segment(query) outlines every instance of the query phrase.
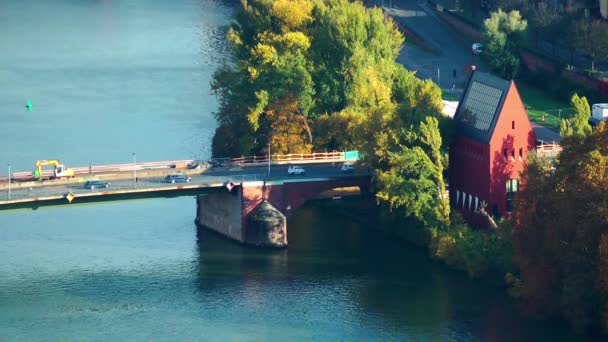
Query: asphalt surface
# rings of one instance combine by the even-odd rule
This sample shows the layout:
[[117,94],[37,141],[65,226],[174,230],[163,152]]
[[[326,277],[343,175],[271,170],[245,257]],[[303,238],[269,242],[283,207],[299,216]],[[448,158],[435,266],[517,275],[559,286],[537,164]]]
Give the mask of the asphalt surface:
[[451,91],[454,84],[453,92],[457,95],[461,93],[468,79],[469,74],[465,71],[471,65],[475,65],[477,70],[488,71],[490,70],[480,57],[472,53],[472,42],[457,34],[450,26],[440,19],[423,3],[408,2],[395,5],[388,11],[394,18],[416,33],[432,46],[438,48],[440,52],[436,53],[429,52],[414,44],[408,42],[408,38],[397,60],[411,70],[416,70],[418,77],[435,81],[442,89]]
[[[288,175],[287,171],[288,165],[273,165],[270,169],[270,175],[268,175],[268,166],[248,166],[237,168],[230,168],[218,167],[209,169],[198,175],[192,175],[190,183],[163,183],[163,177],[149,178],[139,178],[135,185],[132,179],[110,181],[110,188],[92,189],[84,189],[84,182],[78,184],[54,185],[50,181],[48,186],[25,189],[11,189],[11,200],[64,195],[72,192],[76,197],[80,194],[108,192],[119,190],[169,188],[188,185],[215,186],[222,186],[231,181],[235,183],[246,181],[303,181],[322,178],[328,178],[335,179],[369,174],[367,170],[357,169],[352,173],[344,173],[340,169],[343,163],[338,163],[301,165],[306,172],[302,175]],[[8,191],[0,195],[0,200],[8,200]]]
[[537,140],[541,140],[546,143],[559,143],[561,139],[560,134],[546,127],[542,126],[539,125],[533,122],[531,122],[533,130],[534,130],[536,137]]
[[[398,58],[398,62],[404,65],[411,70],[416,70],[418,77],[425,79],[429,78],[436,82],[443,90],[456,96],[461,96],[468,79],[469,73],[465,72],[468,66],[475,65],[477,70],[490,73],[489,67],[482,61],[480,56],[472,53],[472,42],[461,36],[446,23],[435,15],[425,2],[408,2],[395,5],[389,11],[395,19],[414,31],[432,46],[439,47],[440,53],[436,54],[423,49],[416,45],[406,42]],[[559,133],[540,125],[532,123],[533,129],[538,139],[549,143],[554,142],[559,143],[560,139]],[[377,3],[382,4],[382,0]]]

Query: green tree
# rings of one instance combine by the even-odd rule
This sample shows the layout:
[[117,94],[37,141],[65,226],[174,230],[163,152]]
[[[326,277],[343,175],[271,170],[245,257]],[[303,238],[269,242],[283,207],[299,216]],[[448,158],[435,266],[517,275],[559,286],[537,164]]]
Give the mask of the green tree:
[[404,40],[403,36],[395,26],[390,18],[386,18],[380,9],[367,9],[359,3],[345,0],[329,0],[318,4],[314,11],[315,22],[311,25],[312,41],[310,56],[314,66],[314,75],[316,95],[317,99],[315,112],[320,114],[338,112],[347,106],[353,80],[364,69],[371,63],[376,65],[384,63],[394,64]]
[[571,105],[575,111],[575,116],[568,119],[562,119],[560,123],[560,133],[561,137],[583,137],[588,135],[592,132],[592,128],[589,122],[591,116],[590,107],[586,97],[580,97],[576,94],[574,94],[571,99]]
[[[377,108],[393,108],[391,101],[391,83],[396,64],[395,60],[403,41],[403,36],[379,9],[367,9],[360,4],[342,0],[315,1],[303,0],[244,0],[227,37],[233,46],[234,63],[219,68],[214,75],[212,90],[220,97],[220,107],[215,116],[220,126],[218,132],[235,132],[238,141],[224,142],[222,135],[214,138],[214,153],[250,154],[263,152],[273,132],[286,131],[290,128],[279,129],[277,122],[268,117],[274,111],[268,111],[270,107],[289,97],[294,99],[297,110],[291,111],[299,116],[297,121],[305,125],[308,138],[306,144],[329,148],[357,140],[356,135],[363,130],[355,125],[346,125],[350,137],[344,136],[338,141],[333,138],[324,140],[335,146],[324,146],[314,141],[314,131],[323,132],[324,125],[332,121],[324,119],[321,125],[315,124],[315,120],[324,115],[331,116],[348,108],[347,113],[358,113],[362,118],[380,112]],[[283,124],[288,124],[286,120],[278,120]],[[233,136],[227,133],[226,138]],[[355,121],[363,123],[363,119]]]
[[447,196],[445,182],[443,176],[444,170],[442,146],[442,137],[439,128],[439,123],[437,119],[428,115],[420,125],[420,141],[423,145],[427,153],[431,159],[434,165],[435,181],[437,188],[437,208],[439,220],[445,224],[446,226],[449,225],[450,213],[449,201]]
[[420,124],[419,135],[415,133],[414,144],[410,147],[401,144],[400,149],[389,153],[388,158],[389,170],[379,172],[378,177],[381,188],[377,195],[379,199],[388,203],[391,208],[404,208],[407,215],[416,218],[427,227],[437,228],[445,231],[450,225],[449,204],[445,195],[445,184],[443,178],[443,168],[441,150],[442,142],[437,120],[432,117],[428,117]]
[[[280,0],[275,1],[245,1],[236,16],[236,21],[229,31],[228,38],[232,45],[236,63],[219,68],[214,75],[211,89],[220,97],[220,107],[215,116],[221,128],[217,132],[235,132],[238,142],[223,142],[222,140],[233,139],[232,133],[214,137],[214,154],[225,153],[236,155],[261,153],[265,148],[271,135],[263,132],[277,131],[277,126],[271,127],[273,120],[264,116],[269,115],[268,107],[288,97],[294,97],[297,110],[291,111],[301,117],[296,121],[304,123],[308,127],[308,118],[314,103],[314,84],[310,71],[312,67],[307,55],[311,42],[306,30],[312,19],[313,3],[306,0]],[[308,134],[307,146],[312,145],[312,135]],[[290,131],[287,127],[282,131]]]
[[484,21],[484,25],[482,29],[482,42],[485,46],[484,55],[495,72],[504,78],[509,79],[513,79],[517,74],[519,67],[518,49],[523,39],[523,35],[527,27],[527,21],[522,18],[519,11],[515,10],[507,13],[500,9],[496,12],[492,12],[491,17]]
[[401,152],[391,153],[389,160],[390,169],[380,174],[378,178],[383,188],[376,194],[379,199],[386,202],[393,208],[404,208],[407,216],[411,216],[417,219],[426,226],[433,227],[444,227],[437,204],[437,185],[434,179],[435,173],[433,172],[434,166],[431,160],[421,147],[417,146],[409,148],[404,146]]
[[581,19],[573,23],[573,28],[572,30],[574,46],[579,50],[591,58],[591,70],[595,72],[595,67],[597,60],[608,60],[608,23],[598,20],[590,21],[586,19]]
[[538,44],[541,37],[546,40],[551,41],[555,47],[556,38],[556,34],[559,30],[560,21],[561,17],[557,11],[553,6],[550,6],[543,2],[541,2],[530,11],[530,26],[532,26],[534,30],[536,43]]

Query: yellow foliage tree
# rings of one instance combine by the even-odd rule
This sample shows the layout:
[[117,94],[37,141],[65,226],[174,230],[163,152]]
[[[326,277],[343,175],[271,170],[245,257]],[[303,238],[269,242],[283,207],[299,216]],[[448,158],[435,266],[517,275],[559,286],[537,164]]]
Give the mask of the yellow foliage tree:
[[281,30],[285,32],[299,29],[312,21],[313,2],[306,0],[276,0],[272,5],[270,12],[270,14],[277,18],[282,24]]
[[310,140],[310,129],[306,117],[301,114],[296,99],[293,95],[289,95],[274,102],[265,113],[265,118],[269,123],[270,128],[269,139],[271,150],[273,154],[312,153],[312,144]]

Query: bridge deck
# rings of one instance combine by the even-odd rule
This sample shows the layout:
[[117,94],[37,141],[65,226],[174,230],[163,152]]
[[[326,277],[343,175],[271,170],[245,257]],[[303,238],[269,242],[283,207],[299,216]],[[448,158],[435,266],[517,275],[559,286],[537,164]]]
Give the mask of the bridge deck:
[[[344,173],[340,171],[341,162],[334,160],[305,165],[306,175],[287,175],[287,165],[272,165],[269,174],[267,165],[259,165],[255,164],[228,168],[224,167],[201,170],[192,170],[185,168],[168,168],[141,170],[137,171],[137,182],[133,177],[133,171],[87,173],[80,175],[73,179],[61,179],[32,182],[21,182],[11,183],[10,199],[7,183],[0,184],[0,190],[5,194],[0,196],[0,209],[4,209],[42,205],[46,202],[60,203],[102,201],[110,198],[115,199],[145,197],[157,197],[191,195],[197,191],[205,189],[224,187],[229,181],[239,186],[243,181],[268,181],[273,183],[294,182],[308,182],[355,177],[369,174],[368,170],[358,170],[354,173]],[[169,173],[179,172],[191,177],[191,183],[163,183],[164,176]],[[84,182],[89,179],[103,179],[111,183],[109,188],[91,190],[84,188]]]

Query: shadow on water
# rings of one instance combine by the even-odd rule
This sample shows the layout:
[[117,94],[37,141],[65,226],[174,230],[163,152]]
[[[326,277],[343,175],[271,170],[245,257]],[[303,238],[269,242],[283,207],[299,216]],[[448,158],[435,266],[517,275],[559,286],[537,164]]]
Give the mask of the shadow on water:
[[554,322],[539,322],[529,321],[519,316],[503,290],[472,280],[465,274],[451,270],[429,258],[426,251],[387,235],[369,224],[354,221],[338,212],[341,206],[346,206],[347,210],[362,209],[348,200],[339,202],[317,201],[300,208],[288,222],[289,247],[285,250],[267,250],[239,245],[205,229],[197,229],[198,266],[197,287],[201,294],[245,287],[252,283],[262,286],[287,287],[298,293],[314,293],[314,287],[330,284],[340,291],[338,298],[348,301],[363,324],[375,324],[390,336],[409,336],[434,340],[453,339],[496,341],[531,341],[544,340],[565,341],[576,340],[575,336],[562,326],[556,327]]

